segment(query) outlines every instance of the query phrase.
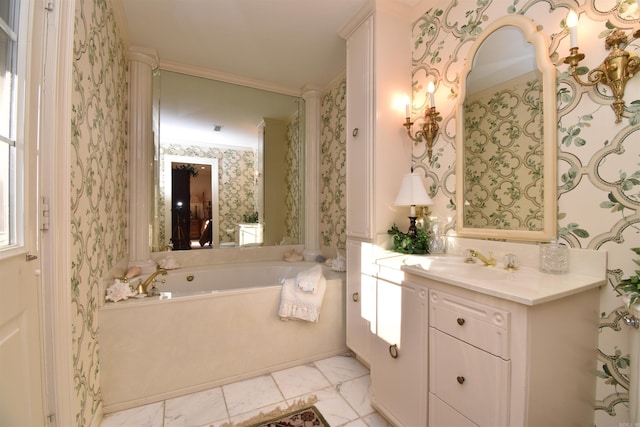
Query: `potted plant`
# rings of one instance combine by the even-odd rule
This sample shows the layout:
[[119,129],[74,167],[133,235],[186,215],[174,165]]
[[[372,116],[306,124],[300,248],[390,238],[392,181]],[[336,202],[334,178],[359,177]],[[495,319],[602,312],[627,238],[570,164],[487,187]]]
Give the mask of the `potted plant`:
[[416,234],[413,238],[407,233],[401,232],[395,224],[388,230],[388,234],[393,235],[393,246],[392,250],[398,252],[406,254],[429,254],[429,234],[419,227],[416,230]]
[[[628,308],[635,304],[640,304],[640,270],[635,270],[635,275],[632,275],[627,278],[620,281],[615,288],[623,293],[625,303]],[[635,248],[630,248],[636,255],[640,255],[640,247]],[[635,259],[634,262],[640,267],[640,259]]]

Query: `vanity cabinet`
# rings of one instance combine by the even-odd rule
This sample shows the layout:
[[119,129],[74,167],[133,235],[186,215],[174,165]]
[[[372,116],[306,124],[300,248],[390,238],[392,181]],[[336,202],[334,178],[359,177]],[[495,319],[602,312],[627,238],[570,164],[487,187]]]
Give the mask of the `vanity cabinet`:
[[264,230],[263,224],[257,223],[242,223],[237,225],[238,246],[251,246],[262,245],[264,241],[264,234],[263,230]]
[[367,296],[366,289],[371,289],[374,278],[365,270],[364,273],[361,268],[362,264],[362,243],[357,241],[347,240],[346,249],[347,268],[346,277],[346,345],[365,363],[370,365],[370,356],[371,350],[370,345],[371,335],[370,330],[371,326],[369,321],[365,318],[367,313],[363,313],[362,289],[365,288],[365,303]]
[[402,426],[425,426],[427,422],[427,359],[426,355],[427,345],[427,289],[412,283],[395,279],[401,271],[387,271],[381,266],[377,281],[377,332],[372,339],[371,368],[371,400],[373,405],[381,414],[395,425]]
[[[373,265],[369,259],[376,247],[383,248],[388,246],[389,238],[387,231],[394,223],[406,222],[406,212],[393,206],[403,175],[409,172],[411,157],[410,153],[411,143],[403,132],[401,111],[394,110],[394,102],[400,94],[411,94],[411,23],[407,8],[386,0],[371,2],[373,9],[360,14],[339,33],[346,41],[347,52],[346,91],[346,222],[347,248],[347,346],[368,364],[371,345],[369,331],[375,330],[376,271],[366,271]],[[354,301],[356,293],[359,299]]]
[[[509,312],[432,289],[429,293],[430,304],[429,329],[430,368],[429,385],[431,408],[429,413],[431,425],[455,425],[456,421],[464,417],[470,421],[469,425],[490,426],[509,426],[507,406],[510,374],[509,339],[510,331]],[[441,411],[444,405],[451,407],[453,411]]]
[[373,18],[369,18],[359,27],[347,41],[347,113],[346,182],[347,201],[346,208],[346,235],[361,238],[373,238],[372,230],[373,212],[372,205],[373,163],[372,159],[373,143],[372,139],[373,103]]
[[403,175],[410,172],[411,160],[411,142],[407,137],[402,126],[403,111],[394,109],[399,96],[411,94],[411,23],[408,11],[388,1],[379,0],[371,13],[363,20],[345,31],[347,53],[346,90],[346,120],[347,124],[346,141],[346,236],[370,241],[387,232],[393,223],[406,222],[406,215],[393,206]]
[[[531,304],[518,301],[517,288],[523,284],[513,281],[514,297],[502,297],[437,280],[406,273],[405,282],[418,284],[428,290],[428,426],[479,426],[484,427],[592,425],[594,416],[595,378],[593,369],[597,354],[599,290],[593,286],[565,295],[560,295]],[[562,277],[547,275],[550,282],[567,280]],[[377,367],[372,365],[372,378]]]

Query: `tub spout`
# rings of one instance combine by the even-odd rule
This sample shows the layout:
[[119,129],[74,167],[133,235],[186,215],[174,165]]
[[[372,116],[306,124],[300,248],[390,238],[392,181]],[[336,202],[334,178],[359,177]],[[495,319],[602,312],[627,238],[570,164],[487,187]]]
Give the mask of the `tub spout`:
[[469,252],[472,257],[477,258],[481,260],[485,266],[492,266],[496,265],[496,261],[493,257],[491,252],[489,252],[489,256],[488,258],[476,250],[470,249]]
[[153,283],[152,288],[155,288],[156,277],[159,275],[166,275],[167,271],[164,269],[159,269],[154,272],[138,286],[137,291],[138,294],[147,294],[149,285]]

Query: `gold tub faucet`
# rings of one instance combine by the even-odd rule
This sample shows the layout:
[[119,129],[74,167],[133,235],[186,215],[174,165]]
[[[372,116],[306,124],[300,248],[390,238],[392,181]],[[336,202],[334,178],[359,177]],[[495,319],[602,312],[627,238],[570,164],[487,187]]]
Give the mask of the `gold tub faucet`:
[[159,275],[166,275],[167,271],[164,269],[158,269],[154,272],[141,283],[138,285],[137,292],[140,295],[149,293],[148,292],[148,286],[153,283],[153,287],[155,287],[156,277]]
[[488,258],[486,257],[478,251],[477,250],[469,249],[469,253],[472,257],[477,258],[483,262],[485,266],[492,266],[496,265],[496,261],[493,257],[491,252],[489,252],[489,256]]

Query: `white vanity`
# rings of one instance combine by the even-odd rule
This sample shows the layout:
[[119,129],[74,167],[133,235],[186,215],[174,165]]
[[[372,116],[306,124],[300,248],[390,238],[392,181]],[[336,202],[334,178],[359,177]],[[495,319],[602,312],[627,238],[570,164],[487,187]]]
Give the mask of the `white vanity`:
[[[371,369],[372,403],[393,425],[410,427],[473,426],[489,427],[588,426],[594,423],[598,327],[599,287],[606,283],[606,252],[570,249],[569,272],[558,276],[538,271],[538,246],[534,243],[510,243],[506,241],[547,242],[557,237],[557,171],[556,68],[549,58],[546,39],[534,22],[522,15],[509,15],[491,22],[473,41],[460,77],[460,94],[456,117],[456,237],[452,239],[480,252],[493,251],[499,263],[492,267],[465,263],[461,256],[404,256],[383,250],[389,246],[387,231],[392,224],[406,224],[402,211],[392,208],[410,153],[403,153],[401,121],[391,107],[394,96],[406,90],[411,81],[410,22],[396,2],[376,0],[372,11],[358,15],[342,34],[347,41],[347,224],[347,344]],[[523,88],[515,67],[509,67],[515,74],[508,79],[494,56],[493,39],[500,46],[517,39],[528,52],[525,75],[536,88],[534,100],[541,100],[542,109],[528,110],[521,115],[535,119],[538,137],[529,142],[523,140],[486,143],[494,138],[473,138],[479,119],[469,116],[471,125],[466,128],[465,103],[488,103],[480,93],[491,88]],[[497,179],[477,180],[489,176],[481,166],[492,161],[479,155],[490,150],[504,152],[508,146],[514,158],[523,159],[509,171],[496,171]],[[483,74],[500,77],[481,89],[468,75],[488,64],[500,70]],[[493,185],[505,181],[521,190],[509,192],[515,198],[494,206],[495,194],[506,194]],[[506,271],[500,261],[507,252],[520,256],[522,268]],[[482,124],[485,135],[496,135],[495,120]],[[535,163],[536,174],[518,166]],[[449,252],[462,255],[463,246]],[[479,181],[484,187],[479,192],[475,186]],[[487,38],[489,48],[480,49]]]
[[260,245],[264,242],[263,235],[263,224],[259,223],[241,223],[237,225],[237,242],[238,246],[249,246],[247,245],[255,246]]
[[[487,268],[480,263],[468,264],[459,256],[406,256],[385,252],[374,260],[366,276],[375,283],[375,318],[370,320],[370,362],[372,385],[372,403],[379,412],[397,426],[543,426],[592,425],[594,416],[598,325],[599,287],[606,283],[606,252],[571,250],[570,273],[562,275],[543,274],[534,266],[508,271],[500,264]],[[537,245],[523,245],[530,253],[537,250]]]

